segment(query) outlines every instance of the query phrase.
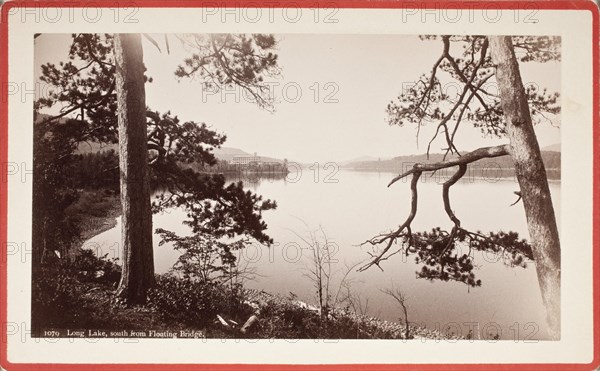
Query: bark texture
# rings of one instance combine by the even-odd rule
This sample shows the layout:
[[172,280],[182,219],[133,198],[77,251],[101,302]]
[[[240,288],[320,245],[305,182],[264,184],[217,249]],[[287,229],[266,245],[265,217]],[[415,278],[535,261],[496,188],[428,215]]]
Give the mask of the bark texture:
[[528,104],[511,38],[507,36],[488,36],[493,62],[496,68],[496,76],[510,144],[510,151],[513,158],[526,216],[541,294],[546,308],[550,335],[554,339],[560,339],[561,311],[561,255],[559,235],[545,169],[541,156],[539,146],[534,131]]
[[150,200],[149,178],[147,160],[147,134],[143,54],[140,34],[116,34],[114,38],[115,46],[116,78],[116,86],[118,109],[120,184],[122,211],[122,277],[116,294],[129,303],[136,304],[145,302],[148,289],[155,284],[152,236],[152,220]]

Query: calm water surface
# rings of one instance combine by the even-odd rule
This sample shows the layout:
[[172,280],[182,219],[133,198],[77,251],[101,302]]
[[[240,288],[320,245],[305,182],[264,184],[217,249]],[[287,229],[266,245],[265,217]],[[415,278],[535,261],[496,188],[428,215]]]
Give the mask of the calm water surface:
[[[338,262],[334,269],[341,271],[348,265],[367,259],[370,248],[357,246],[378,233],[388,231],[403,222],[409,213],[410,203],[409,182],[399,182],[391,188],[385,187],[394,174],[342,170],[326,178],[330,171],[322,171],[317,178],[312,170],[304,169],[302,176],[290,175],[287,179],[252,179],[244,181],[245,187],[263,196],[277,201],[278,209],[262,214],[268,225],[268,233],[276,242],[269,248],[258,245],[249,246],[242,254],[243,259],[251,262],[261,276],[246,286],[286,295],[291,292],[307,302],[315,302],[313,283],[304,276],[310,257],[297,233],[303,235],[308,232],[304,222],[314,229],[322,227],[328,239],[339,247],[334,257]],[[400,315],[398,304],[379,290],[393,286],[402,289],[408,297],[409,320],[434,328],[466,335],[474,322],[478,322],[474,336],[495,333],[499,325],[502,339],[525,338],[546,339],[545,315],[533,262],[527,268],[509,267],[495,256],[474,252],[475,277],[482,280],[482,287],[470,288],[461,283],[432,281],[416,278],[415,271],[420,270],[413,257],[399,254],[382,263],[383,272],[374,266],[365,272],[351,273],[353,290],[368,302],[368,314],[395,321]],[[468,179],[457,184],[450,190],[452,206],[465,229],[475,231],[514,231],[528,239],[525,216],[521,202],[511,208],[518,185],[513,178],[499,180]],[[412,224],[413,232],[439,227],[448,231],[452,226],[444,211],[441,196],[441,184],[424,175],[419,187],[419,205],[417,215]],[[120,225],[120,217],[116,227],[92,238],[87,245],[110,257],[119,257]],[[180,210],[174,209],[154,216],[153,227],[171,230],[182,235],[189,234],[189,229],[180,223],[186,215]],[[167,272],[180,254],[168,245],[158,246],[159,236],[154,237],[155,264],[157,273]],[[560,183],[554,182],[550,184],[556,214],[560,217]],[[334,276],[332,292],[337,291],[338,281]]]

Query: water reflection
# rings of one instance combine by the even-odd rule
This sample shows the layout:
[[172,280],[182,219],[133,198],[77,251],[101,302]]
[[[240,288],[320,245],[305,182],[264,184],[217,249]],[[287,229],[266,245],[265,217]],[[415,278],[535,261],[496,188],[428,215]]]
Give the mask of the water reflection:
[[266,172],[262,173],[250,172],[238,172],[236,173],[228,173],[224,174],[225,178],[227,182],[232,183],[242,182],[244,188],[251,190],[256,193],[261,183],[266,182],[274,183],[276,180],[287,184],[288,174],[280,172]]
[[[367,239],[396,224],[409,214],[410,187],[407,181],[389,189],[385,186],[395,174],[339,170],[334,177],[335,182],[324,182],[322,177],[316,181],[311,171],[305,169],[300,175],[290,174],[288,178],[275,176],[264,178],[249,174],[226,177],[231,181],[242,181],[244,185],[261,196],[277,201],[278,209],[262,213],[270,235],[276,241],[270,248],[256,243],[242,250],[240,260],[256,268],[261,277],[247,283],[248,287],[286,295],[292,292],[302,300],[315,303],[315,288],[303,275],[309,255],[302,242],[293,232],[305,232],[304,220],[312,227],[322,226],[329,240],[336,245],[334,270],[343,270],[345,266],[369,259],[370,246],[358,246]],[[416,262],[418,251],[398,254],[386,261],[385,270],[371,269],[364,272],[352,271],[353,290],[369,301],[369,315],[397,321],[398,307],[379,290],[394,285],[407,293],[410,320],[434,328],[446,329],[448,323],[460,324],[467,335],[468,323],[478,322],[482,332],[486,324],[497,324],[502,330],[501,339],[514,339],[516,322],[520,327],[519,338],[545,339],[545,314],[533,261],[524,268],[510,268],[510,257],[474,249],[471,254],[475,282],[480,279],[483,286],[474,288],[461,282],[421,279],[414,273],[421,271],[426,255]],[[453,208],[461,217],[461,226],[470,231],[513,231],[526,238],[528,234],[522,202],[512,207],[518,185],[512,178],[489,181],[465,179],[452,188]],[[438,185],[432,178],[424,177],[419,188],[419,211],[412,224],[413,231],[429,231],[437,227],[447,231],[453,227],[443,208]],[[186,216],[183,210],[173,209],[154,215],[153,227],[174,231],[182,237],[191,233],[181,222]],[[180,255],[169,243],[159,247],[160,236],[154,235],[156,273],[168,272]],[[98,249],[119,256],[120,223],[116,227],[95,237],[90,241]],[[560,183],[551,181],[550,186],[556,213],[560,217]],[[469,247],[457,243],[451,256],[466,254]],[[526,326],[534,326],[535,331],[524,331]]]
[[409,231],[398,236],[401,240],[399,249],[386,255],[382,254],[376,255],[370,254],[374,259],[362,267],[362,271],[374,265],[382,269],[380,263],[399,253],[409,256],[414,256],[415,263],[420,265],[420,270],[416,271],[416,277],[431,280],[450,281],[450,280],[463,283],[471,287],[477,287],[482,285],[482,281],[476,277],[474,256],[476,252],[496,255],[506,266],[526,268],[528,262],[533,262],[532,246],[525,240],[520,238],[517,232],[491,232],[485,235],[480,232],[471,232],[459,227],[453,228],[450,232],[442,230],[438,227],[430,231],[413,233]]

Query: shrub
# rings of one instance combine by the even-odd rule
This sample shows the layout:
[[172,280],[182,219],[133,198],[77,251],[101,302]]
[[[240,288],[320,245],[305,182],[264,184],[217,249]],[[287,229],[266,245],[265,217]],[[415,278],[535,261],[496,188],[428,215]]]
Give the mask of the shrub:
[[73,261],[63,260],[56,260],[41,266],[35,270],[32,276],[32,322],[35,329],[48,328],[70,328],[82,326],[90,320],[91,312],[97,312],[93,303],[85,296],[93,286],[101,285],[114,287],[120,279],[121,268],[112,261],[107,260],[103,257],[96,257],[92,250],[79,250]]
[[79,321],[82,312],[86,305],[85,301],[82,297],[84,289],[79,281],[70,274],[70,270],[60,266],[54,267],[43,267],[33,275],[32,284],[32,324],[34,329],[38,329],[42,326],[45,328],[66,328],[75,326]]
[[321,327],[321,320],[318,314],[307,309],[299,307],[293,302],[282,299],[269,300],[261,310],[261,318],[267,319],[261,322],[260,337],[269,338],[291,338],[295,339],[302,338],[317,338]]
[[158,275],[156,287],[149,292],[149,303],[165,321],[168,321],[201,327],[205,326],[215,320],[217,314],[224,314],[230,312],[227,304],[230,298],[226,290],[223,286],[218,284],[177,277],[173,274]]
[[97,257],[92,250],[80,250],[76,256],[74,261],[70,266],[70,268],[82,282],[93,282],[105,284],[113,286],[119,282],[121,274],[121,267],[116,264],[116,259],[107,260],[108,253],[101,257]]

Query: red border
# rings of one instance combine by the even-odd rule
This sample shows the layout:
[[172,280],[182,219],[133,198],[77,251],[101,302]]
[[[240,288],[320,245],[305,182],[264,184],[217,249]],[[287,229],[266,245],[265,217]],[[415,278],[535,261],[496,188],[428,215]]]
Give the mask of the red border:
[[[494,368],[499,369],[556,370],[570,369],[591,370],[600,367],[600,187],[600,130],[599,33],[599,8],[592,0],[552,1],[545,0],[537,1],[458,1],[446,2],[448,8],[477,9],[531,9],[532,5],[541,10],[589,10],[593,17],[593,74],[593,99],[595,110],[594,114],[593,143],[594,154],[593,173],[593,273],[594,357],[592,362],[587,364],[421,364],[417,365],[405,364],[379,364],[359,365],[347,364],[325,365],[266,365],[244,364],[227,365],[215,364],[151,364],[18,364],[9,362],[7,358],[7,266],[6,262],[7,222],[7,181],[0,181],[0,278],[0,318],[2,325],[0,344],[0,364],[4,369],[11,370],[162,370],[166,368],[180,371],[204,369],[219,370],[244,370],[259,369],[264,371],[313,369],[326,370],[363,370],[367,368],[381,371],[418,368],[426,370],[443,369],[477,370]],[[322,2],[306,0],[256,0],[246,5],[240,0],[195,1],[191,0],[148,0],[123,2],[121,6],[117,0],[95,0],[88,3],[84,1],[58,0],[43,3],[43,7],[93,7],[108,8],[136,6],[141,8],[206,7],[271,7],[282,8],[286,6],[312,8],[317,7],[360,8],[423,8],[438,9],[444,5],[444,1],[426,0],[422,1],[364,0],[335,0]],[[3,98],[0,107],[0,177],[7,179],[7,169],[4,165],[8,159],[8,13],[12,8],[25,7],[42,7],[41,2],[16,0],[7,2],[2,6],[0,24],[0,94]]]

